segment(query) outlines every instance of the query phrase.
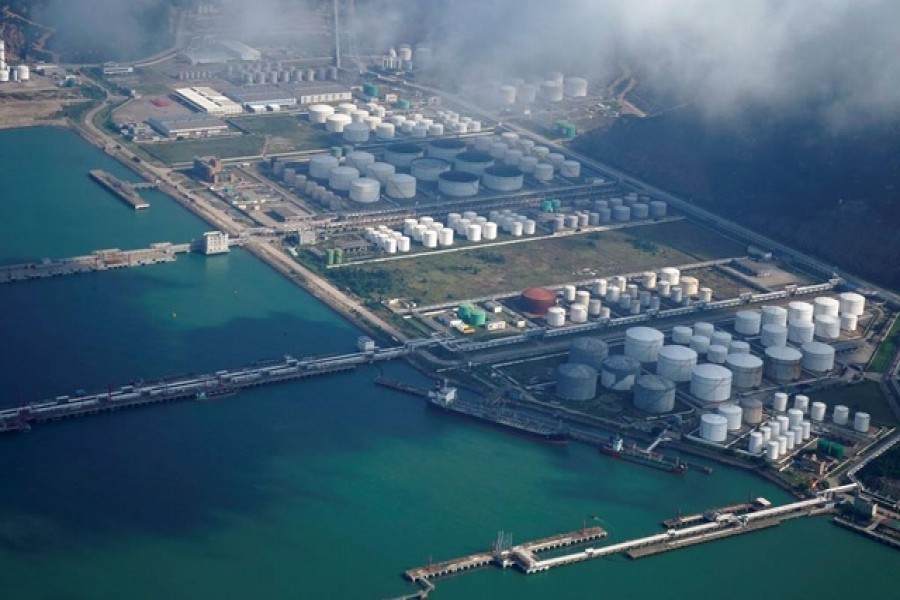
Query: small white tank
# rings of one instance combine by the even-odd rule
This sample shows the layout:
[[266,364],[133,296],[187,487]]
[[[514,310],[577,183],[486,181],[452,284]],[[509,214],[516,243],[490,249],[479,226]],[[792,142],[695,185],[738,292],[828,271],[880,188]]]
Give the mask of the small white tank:
[[865,412],[856,412],[854,416],[854,423],[853,427],[855,431],[862,433],[868,433],[870,426],[870,415]]
[[821,315],[816,317],[815,318],[815,335],[820,338],[826,340],[835,340],[839,338],[840,334],[840,321],[838,317],[827,315]]
[[776,440],[771,440],[766,442],[765,449],[765,455],[767,460],[772,461],[776,461],[780,454],[780,443]]
[[550,307],[547,312],[547,324],[551,327],[562,327],[565,323],[565,309],[561,307]]
[[705,414],[701,417],[700,432],[700,437],[705,440],[719,443],[723,442],[727,439],[728,423],[726,417],[718,414]]
[[734,323],[735,331],[742,335],[757,335],[760,333],[761,321],[761,314],[756,311],[745,310],[736,313]]
[[773,396],[773,409],[777,412],[785,412],[787,409],[789,395],[783,392],[776,392]]
[[834,407],[832,419],[834,424],[841,426],[846,426],[848,422],[849,418],[849,408],[844,405],[837,405]]
[[827,406],[825,403],[816,401],[811,403],[810,412],[810,420],[819,423],[824,422],[826,413]]

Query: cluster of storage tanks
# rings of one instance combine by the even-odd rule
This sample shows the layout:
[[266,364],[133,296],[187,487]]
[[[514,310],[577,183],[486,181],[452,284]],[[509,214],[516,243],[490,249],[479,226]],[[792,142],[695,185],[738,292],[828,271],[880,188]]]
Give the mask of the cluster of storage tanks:
[[638,199],[637,194],[624,198],[613,198],[593,201],[588,209],[566,214],[553,214],[548,217],[550,228],[554,232],[572,229],[603,225],[613,223],[623,223],[635,220],[656,219],[664,218],[669,210],[666,202],[660,200]]
[[[813,426],[826,424],[827,405],[822,402],[811,402],[807,395],[794,395],[793,405],[790,409],[788,393],[778,392],[772,396],[772,410],[774,414],[767,422],[747,420],[747,424],[756,427],[748,436],[747,452],[752,455],[764,455],[767,460],[774,461],[791,453],[811,439]],[[846,428],[851,427],[849,407],[842,405],[835,405],[831,418],[832,425]],[[867,434],[871,424],[870,414],[858,410],[853,417],[852,429],[858,433]]]
[[544,77],[531,77],[527,80],[516,80],[506,84],[497,86],[492,93],[496,103],[502,106],[511,106],[515,105],[528,106],[539,100],[546,102],[560,102],[567,98],[578,98],[588,96],[588,80],[580,77],[566,77],[563,73],[553,72]]
[[308,107],[308,117],[311,124],[324,125],[328,133],[341,134],[345,142],[352,144],[367,143],[373,136],[376,140],[385,141],[393,140],[401,136],[421,140],[431,137],[439,137],[447,134],[472,133],[480,132],[482,127],[481,122],[451,111],[438,111],[433,118],[427,118],[422,113],[396,114],[389,114],[386,108],[373,100],[363,105],[347,102],[333,106],[326,104],[316,104]]
[[273,84],[321,81],[336,81],[338,77],[338,69],[333,66],[325,66],[317,68],[307,68],[284,64],[280,61],[260,61],[260,62],[238,65],[232,64],[227,66],[225,74],[229,80],[247,85],[258,84]]
[[428,216],[404,219],[402,232],[391,232],[406,239],[405,248],[383,248],[389,253],[409,251],[409,241],[419,243],[428,249],[451,247],[457,239],[464,239],[472,242],[495,241],[501,231],[517,237],[536,233],[536,223],[532,220],[508,210],[502,211],[493,211],[487,216],[481,216],[472,211],[448,214],[445,223]]
[[29,81],[31,76],[30,68],[26,65],[10,66],[6,64],[5,47],[5,42],[0,39],[0,83],[4,83],[12,81]]
[[524,291],[522,299],[527,312],[545,316],[549,327],[562,327],[568,322],[576,324],[585,323],[591,318],[610,318],[614,308],[618,313],[636,315],[646,311],[659,310],[663,301],[680,305],[687,304],[695,299],[700,302],[710,302],[713,297],[713,289],[701,286],[697,277],[681,276],[680,270],[673,268],[663,268],[660,272],[648,271],[632,281],[620,275],[610,279],[598,279],[585,289],[579,289],[573,285],[562,286],[562,298],[569,308],[568,313],[564,306],[556,306],[555,295],[552,304],[544,307],[540,301],[534,302],[530,295],[546,296],[536,288]]

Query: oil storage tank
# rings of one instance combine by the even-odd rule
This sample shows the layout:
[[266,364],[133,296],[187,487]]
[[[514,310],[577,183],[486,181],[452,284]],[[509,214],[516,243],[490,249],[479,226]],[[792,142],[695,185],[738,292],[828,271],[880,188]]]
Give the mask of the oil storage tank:
[[762,326],[761,344],[766,348],[773,347],[785,346],[787,342],[788,331],[786,326],[777,324],[766,324]]
[[405,174],[395,174],[388,177],[385,183],[385,190],[387,195],[394,199],[411,199],[416,196],[417,186],[416,180],[413,176]]
[[385,151],[385,161],[393,165],[398,168],[409,168],[414,160],[421,158],[424,154],[423,147],[417,144],[405,143],[389,145]]
[[558,367],[556,390],[557,396],[563,399],[573,401],[585,401],[593,399],[596,395],[597,377],[597,371],[586,365],[574,363],[564,363]]
[[698,356],[695,351],[685,346],[677,345],[666,345],[659,350],[657,356],[657,366],[656,371],[657,375],[676,382],[687,382],[691,380],[691,376],[693,369],[697,364]]
[[764,365],[762,359],[752,354],[736,354],[732,353],[727,356],[725,360],[725,366],[733,373],[733,384],[735,388],[744,389],[749,389],[758,387],[762,384],[762,380]]
[[492,165],[484,170],[482,177],[483,184],[490,190],[501,192],[510,192],[519,190],[523,187],[524,181],[524,177],[522,172],[518,167],[502,165]]
[[727,418],[721,415],[711,413],[702,415],[699,433],[701,438],[708,441],[720,443],[727,439],[728,423]]
[[767,377],[778,383],[787,383],[795,381],[800,378],[802,356],[801,352],[793,348],[784,346],[771,346],[766,349],[765,354],[765,373]]
[[328,180],[331,170],[339,166],[339,161],[336,157],[329,154],[321,154],[311,157],[309,163],[309,173],[311,177],[321,180]]
[[477,151],[466,151],[456,155],[454,162],[454,167],[456,171],[474,174],[478,176],[482,175],[486,169],[494,164],[494,159],[489,153]]
[[599,338],[587,337],[574,340],[570,345],[569,362],[579,364],[584,364],[593,368],[599,371],[602,366],[602,362],[609,356],[609,348],[607,343]]
[[860,294],[852,292],[846,292],[839,295],[840,313],[843,314],[850,314],[859,317],[864,313],[866,301],[865,297]]
[[633,388],[636,378],[640,375],[641,369],[641,363],[637,360],[627,356],[617,355],[607,357],[603,362],[601,372],[601,382],[604,388],[620,391],[627,391]]
[[788,315],[788,311],[782,307],[778,306],[765,306],[762,308],[761,323],[763,326],[770,324],[785,326],[787,325]]
[[410,166],[410,172],[417,180],[427,182],[433,182],[437,181],[441,173],[449,171],[451,167],[450,163],[442,159],[428,158],[421,158],[412,162]]
[[727,429],[730,431],[736,431],[740,429],[742,420],[743,411],[741,407],[733,404],[719,405],[718,412],[727,419]]
[[381,185],[378,180],[369,178],[359,178],[350,182],[349,187],[349,196],[351,200],[361,203],[370,203],[377,202],[380,197]]
[[624,352],[626,356],[636,359],[641,362],[648,363],[656,362],[659,350],[663,347],[664,341],[664,334],[656,329],[645,327],[633,327],[626,330]]
[[820,315],[815,317],[815,336],[827,340],[835,340],[839,338],[840,334],[840,318],[829,315]]
[[464,141],[457,139],[448,138],[444,139],[435,140],[429,143],[426,149],[426,153],[428,157],[448,161],[453,161],[461,153],[465,151],[467,147]]
[[309,122],[316,124],[325,124],[328,117],[334,114],[335,112],[334,108],[330,105],[316,104],[308,107]]
[[448,171],[441,174],[438,178],[438,189],[441,194],[453,197],[469,197],[477,195],[479,191],[479,177],[472,173],[461,171]]
[[831,346],[821,342],[812,341],[802,345],[802,359],[801,363],[804,369],[818,373],[822,373],[830,371],[834,368],[835,362],[835,349]]
[[329,186],[334,190],[344,191],[349,190],[352,181],[360,177],[360,171],[352,167],[343,166],[332,169],[329,175]]
[[812,341],[814,337],[815,327],[812,321],[795,321],[788,324],[788,341],[797,344],[803,344]]
[[741,400],[741,406],[743,410],[743,422],[749,425],[757,425],[761,423],[763,418],[763,404],[760,400],[752,398]]
[[672,411],[675,405],[676,386],[673,381],[654,375],[642,375],[637,378],[634,387],[634,406],[640,410],[653,414],[660,414]]
[[546,314],[548,309],[556,305],[556,295],[554,291],[545,288],[535,287],[524,290],[520,298],[520,304],[525,312],[537,315],[542,315]]
[[691,380],[691,394],[700,400],[708,402],[722,402],[731,398],[731,392],[733,376],[730,370],[722,366],[711,364],[701,364],[693,368]]

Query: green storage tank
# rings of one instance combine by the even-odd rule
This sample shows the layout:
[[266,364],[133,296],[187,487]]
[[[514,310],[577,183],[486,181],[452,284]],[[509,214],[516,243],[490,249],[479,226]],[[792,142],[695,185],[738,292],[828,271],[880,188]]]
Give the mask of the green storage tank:
[[551,200],[554,210],[556,210],[560,209],[561,205],[561,201],[558,199],[555,199]]
[[484,327],[486,323],[487,316],[485,310],[475,309],[470,313],[470,317],[469,324],[475,327]]
[[366,96],[373,97],[378,97],[380,92],[379,88],[377,85],[370,83],[365,83],[363,86],[363,92]]
[[824,439],[819,439],[818,441],[817,448],[818,452],[826,455],[830,454],[831,450],[831,441]]
[[411,103],[409,100],[405,99],[399,99],[397,103],[398,108],[407,110],[411,108]]
[[541,204],[541,211],[545,213],[552,213],[554,210],[553,206],[553,202],[550,200],[544,200]]
[[327,249],[326,252],[326,264],[330,266],[334,264],[335,258],[335,251],[332,249]]
[[474,307],[470,304],[463,304],[458,307],[457,315],[462,319],[468,323]]
[[344,250],[339,248],[334,250],[334,263],[338,265],[343,263],[344,257]]
[[343,148],[340,146],[333,146],[335,147],[331,147],[331,154],[335,157],[340,159],[343,155]]
[[845,449],[843,445],[834,442],[831,446],[831,456],[839,460],[843,460],[845,453]]

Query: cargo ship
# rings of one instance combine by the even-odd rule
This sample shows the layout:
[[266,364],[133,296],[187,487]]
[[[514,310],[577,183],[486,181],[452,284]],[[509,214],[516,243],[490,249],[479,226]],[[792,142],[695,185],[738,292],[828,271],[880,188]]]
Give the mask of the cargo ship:
[[687,465],[679,459],[670,459],[658,453],[643,451],[633,446],[626,446],[622,437],[617,435],[613,437],[599,448],[600,453],[616,458],[637,464],[679,475],[683,474],[687,469]]
[[569,437],[561,428],[517,413],[514,409],[461,399],[457,396],[457,388],[444,386],[428,391],[426,398],[428,406],[467,418],[490,424],[500,429],[524,435],[542,442],[558,444],[565,444],[569,442]]

